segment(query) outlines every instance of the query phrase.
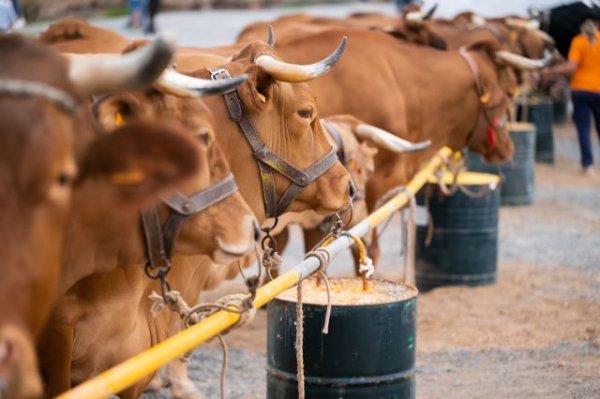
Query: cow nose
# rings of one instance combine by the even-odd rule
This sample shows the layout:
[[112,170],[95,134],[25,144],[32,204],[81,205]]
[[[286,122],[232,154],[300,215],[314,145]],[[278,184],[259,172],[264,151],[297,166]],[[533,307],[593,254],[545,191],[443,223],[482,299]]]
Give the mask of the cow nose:
[[261,238],[261,231],[257,221],[255,219],[253,222],[254,238],[255,242],[258,242]]
[[349,182],[349,195],[352,200],[355,198],[356,192],[357,191],[355,186],[351,179]]

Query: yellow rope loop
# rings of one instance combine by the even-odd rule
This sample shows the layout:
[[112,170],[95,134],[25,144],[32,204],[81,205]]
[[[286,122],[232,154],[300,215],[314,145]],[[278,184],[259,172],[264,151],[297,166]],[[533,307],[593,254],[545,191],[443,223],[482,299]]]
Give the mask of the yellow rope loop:
[[375,269],[372,260],[367,256],[367,252],[366,247],[363,242],[360,238],[345,231],[342,235],[351,238],[354,242],[359,252],[359,271],[361,275],[363,283],[363,290],[366,291],[369,289],[369,279],[373,276]]

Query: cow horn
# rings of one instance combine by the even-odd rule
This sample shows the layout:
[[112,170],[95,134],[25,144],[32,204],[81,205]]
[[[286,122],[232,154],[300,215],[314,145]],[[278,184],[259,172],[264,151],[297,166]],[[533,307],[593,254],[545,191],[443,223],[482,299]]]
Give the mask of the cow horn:
[[202,79],[188,76],[177,72],[171,69],[166,69],[154,85],[161,91],[181,97],[194,97],[205,96],[224,93],[233,89],[246,80],[248,76],[244,74],[230,79],[216,80]]
[[470,20],[471,21],[471,25],[475,27],[482,27],[486,26],[487,22],[481,15],[473,13]]
[[267,44],[272,48],[274,48],[275,43],[275,39],[274,30],[272,25],[269,25],[268,28],[268,33]]
[[501,60],[517,68],[527,70],[535,70],[543,68],[549,65],[553,58],[552,53],[546,50],[544,53],[544,59],[532,59],[506,51],[496,51],[496,57]]
[[400,138],[380,128],[367,124],[358,124],[355,129],[355,133],[358,138],[371,140],[381,147],[397,153],[415,152],[423,150],[431,145],[431,141],[429,140],[417,143],[413,143],[409,141]]
[[344,37],[334,52],[324,59],[314,64],[306,65],[289,64],[282,61],[276,60],[272,55],[260,55],[255,60],[255,64],[261,66],[277,80],[294,83],[303,82],[317,78],[323,75],[332,69],[340,59],[345,49],[348,37]]
[[139,89],[149,86],[156,80],[170,63],[175,49],[174,40],[163,35],[141,48],[124,55],[104,54],[68,54],[69,62],[69,78],[76,88],[84,95],[89,95]]
[[423,20],[429,20],[434,14],[439,4],[437,3],[435,3],[423,16]]
[[539,21],[535,20],[525,20],[514,18],[507,17],[509,18],[505,18],[505,22],[509,27],[518,28],[524,28],[530,30],[538,30],[540,29],[540,25]]
[[407,13],[406,13],[405,17],[404,17],[406,21],[411,22],[416,24],[421,23],[431,18],[435,12],[439,4],[435,3],[427,12],[420,10],[422,11],[415,11]]

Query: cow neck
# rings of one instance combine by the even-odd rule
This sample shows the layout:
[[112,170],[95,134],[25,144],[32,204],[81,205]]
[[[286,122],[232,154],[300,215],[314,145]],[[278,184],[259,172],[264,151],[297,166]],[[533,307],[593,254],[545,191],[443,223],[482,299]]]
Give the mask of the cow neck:
[[[276,218],[283,213],[306,186],[316,180],[334,165],[338,159],[333,145],[328,153],[305,170],[300,170],[270,151],[258,133],[244,109],[236,88],[224,94],[224,99],[231,119],[237,123],[252,151],[252,155],[256,159],[259,171],[265,209],[266,218]],[[273,171],[277,172],[292,181],[278,200],[276,191]],[[231,75],[225,68],[216,68],[211,70],[211,79],[215,80],[230,79]]]
[[48,84],[41,82],[17,79],[4,79],[0,79],[0,95],[9,95],[17,97],[40,97],[56,105],[61,109],[69,114],[75,113],[78,103],[76,99],[65,91]]
[[496,139],[495,135],[498,128],[502,127],[503,123],[499,118],[491,115],[490,111],[493,107],[488,106],[486,98],[487,95],[481,82],[481,77],[478,64],[468,52],[466,48],[459,48],[459,53],[469,67],[469,69],[473,76],[478,99],[479,109],[482,113],[476,119],[473,127],[466,138],[467,144],[474,139],[478,123],[481,116],[485,119],[487,126],[487,135],[488,147],[490,150],[494,148]]
[[161,226],[158,209],[154,207],[142,212],[141,216],[148,260],[145,267],[146,274],[151,278],[164,280],[171,267],[171,260],[174,243],[184,223],[191,217],[203,211],[237,192],[237,187],[233,174],[229,173],[213,185],[190,196],[179,193],[162,200],[169,207],[169,214],[165,223]]

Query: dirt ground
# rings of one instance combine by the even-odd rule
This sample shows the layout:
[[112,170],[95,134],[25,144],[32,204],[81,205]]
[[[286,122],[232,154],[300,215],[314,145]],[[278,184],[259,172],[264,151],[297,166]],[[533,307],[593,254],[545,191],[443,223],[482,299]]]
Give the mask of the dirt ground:
[[[497,284],[478,288],[460,287],[439,288],[418,296],[417,364],[417,398],[600,398],[600,177],[585,177],[578,174],[578,152],[572,125],[566,124],[556,128],[556,164],[536,166],[535,204],[531,206],[502,207],[500,219],[500,249]],[[227,398],[265,398],[265,368],[266,312],[259,312],[254,323],[230,334],[227,339],[230,349]],[[215,344],[209,344],[195,351],[190,373],[206,398],[218,398],[218,375],[221,353]],[[398,242],[392,231],[382,245],[397,251]],[[395,268],[393,259],[384,263],[382,272],[388,274]],[[237,285],[231,284],[213,295],[220,296]]]

